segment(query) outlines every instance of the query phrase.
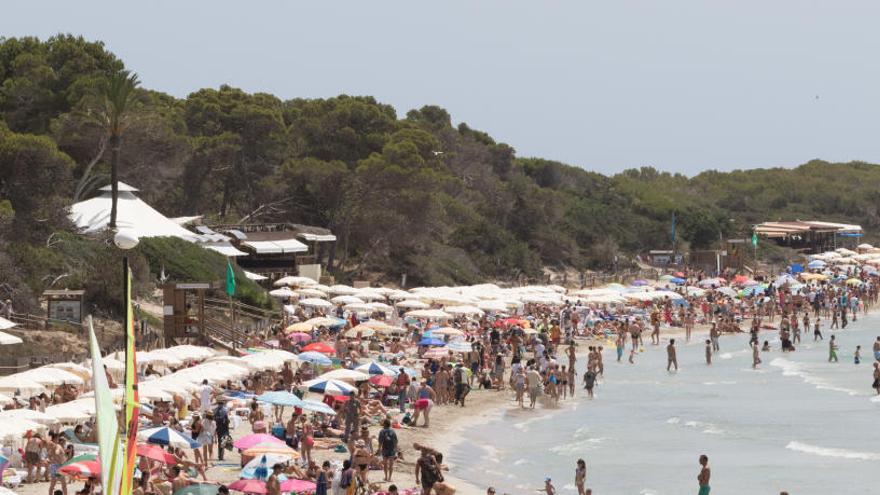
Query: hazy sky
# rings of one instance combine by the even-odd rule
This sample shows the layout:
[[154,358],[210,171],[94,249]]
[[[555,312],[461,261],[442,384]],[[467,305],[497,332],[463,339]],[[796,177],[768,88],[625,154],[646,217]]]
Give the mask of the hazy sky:
[[645,165],[691,174],[704,170],[795,165],[812,159],[880,161],[880,138],[876,129],[880,107],[880,3],[875,0],[692,0],[513,1],[509,0],[300,1],[188,0],[127,2],[123,1],[5,1],[0,12],[0,36],[47,36],[64,31],[102,40],[138,74],[146,86],[181,97],[198,88],[229,84],[250,91],[267,91],[282,97],[326,97],[343,93],[373,96],[396,107],[400,114],[428,103],[446,107],[456,123],[464,121],[515,147],[520,156],[541,156],[604,172]]

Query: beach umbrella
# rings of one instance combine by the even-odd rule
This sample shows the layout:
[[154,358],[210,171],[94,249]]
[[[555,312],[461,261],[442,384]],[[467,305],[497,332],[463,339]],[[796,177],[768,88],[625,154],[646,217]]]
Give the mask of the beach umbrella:
[[138,456],[144,457],[166,464],[172,465],[177,463],[175,457],[167,452],[161,447],[157,445],[145,444],[138,444],[136,448],[136,452]]
[[422,353],[422,358],[427,359],[438,359],[449,356],[449,352],[444,348],[435,347],[430,349],[423,354]]
[[313,364],[320,365],[332,365],[332,360],[322,353],[310,351],[308,352],[299,353],[298,357],[301,361],[306,362]]
[[389,367],[379,363],[372,361],[372,362],[357,366],[354,370],[371,375],[380,375],[395,376],[399,373],[397,371]]
[[344,310],[353,313],[363,313],[372,312],[373,310],[371,306],[365,303],[357,303],[353,304],[348,304],[344,306]]
[[276,443],[280,445],[285,445],[285,442],[271,435],[260,433],[254,433],[242,437],[234,441],[233,446],[237,449],[245,450],[260,444],[271,443]]
[[433,335],[456,336],[460,336],[465,335],[463,331],[459,329],[451,327],[442,327],[437,329],[432,329],[430,330],[432,337]]
[[302,348],[303,352],[318,352],[327,355],[331,355],[335,354],[335,349],[327,343],[321,342],[317,342],[306,345]]
[[675,276],[668,274],[663,274],[665,275],[661,275],[659,278],[660,281],[669,281],[674,278],[675,278]]
[[336,415],[336,411],[334,409],[324,402],[307,399],[304,399],[301,409],[323,414],[332,415]]
[[633,286],[639,287],[644,286],[650,285],[650,284],[647,280],[641,279],[636,279],[630,284]]
[[301,306],[313,307],[318,308],[332,308],[334,304],[330,302],[323,299],[315,298],[308,298],[306,299],[300,300],[298,304]]
[[325,326],[324,327],[332,328],[340,326],[344,326],[346,324],[346,320],[340,318],[326,317],[315,317],[305,321],[315,327]]
[[0,332],[0,345],[11,345],[24,343],[22,339],[14,335],[4,332]]
[[307,480],[289,479],[280,482],[280,491],[283,493],[296,492],[294,493],[307,492],[314,492],[317,487],[315,483]]
[[31,421],[37,423],[49,426],[60,423],[58,419],[48,414],[39,411],[27,409],[14,409],[0,412],[0,422],[23,420]]
[[808,263],[807,266],[810,269],[821,269],[825,267],[826,266],[826,262],[821,260],[813,260]]
[[297,396],[289,392],[283,391],[269,391],[255,398],[259,401],[278,406],[285,406],[300,407],[303,401]]
[[678,285],[682,285],[686,283],[686,280],[682,278],[674,277],[669,280],[670,282],[675,284]]
[[327,395],[350,395],[358,390],[355,387],[341,380],[333,379],[316,378],[305,382],[302,384],[310,391]]
[[287,334],[288,339],[296,343],[303,343],[308,342],[313,339],[310,334],[298,331]]
[[152,444],[169,446],[187,449],[192,449],[199,446],[198,442],[186,435],[168,427],[158,427],[142,430],[138,432],[138,439]]
[[82,479],[89,478],[96,478],[101,474],[100,464],[96,457],[89,459],[85,458],[78,460],[76,458],[72,459],[60,467],[58,471],[63,474],[73,477]]
[[284,331],[288,333],[301,332],[311,332],[314,328],[316,326],[311,323],[307,322],[300,322],[289,325]]
[[502,312],[507,310],[507,302],[500,300],[485,300],[477,303],[476,306],[484,311],[497,312]]
[[16,375],[11,375],[0,378],[0,393],[5,393],[8,395],[14,395],[19,394],[25,398],[37,395],[47,391],[46,387],[30,378],[21,377]]
[[483,315],[484,311],[477,307],[472,305],[459,305],[455,306],[446,306],[444,310],[448,313],[456,315],[479,316]]
[[446,348],[454,352],[468,353],[473,351],[471,343],[464,341],[458,340],[460,341],[454,341],[449,343]]
[[407,312],[406,316],[414,318],[437,319],[451,319],[454,317],[452,315],[444,311],[435,309],[422,309]]
[[268,493],[265,481],[254,479],[241,479],[228,484],[227,486],[230,490],[255,494],[264,494]]
[[387,304],[380,302],[373,302],[366,304],[371,310],[375,312],[388,313],[394,311],[393,307]]
[[217,495],[219,487],[219,485],[210,483],[194,483],[181,488],[174,492],[173,495]]
[[357,293],[358,289],[345,285],[334,285],[329,288],[328,292],[332,294],[349,295]]
[[316,281],[307,277],[295,276],[285,276],[275,281],[274,284],[277,287],[285,286],[304,287],[310,287],[315,285],[318,283]]
[[283,443],[268,442],[264,442],[255,445],[244,450],[242,454],[249,456],[256,456],[264,454],[271,454],[286,455],[295,459],[300,457],[299,453],[282,442]]
[[376,334],[376,330],[370,327],[363,325],[359,325],[346,331],[343,335],[348,338],[368,338]]
[[95,415],[95,403],[94,399],[88,398],[71,401],[47,407],[44,413],[53,417],[62,423],[72,424],[86,421]]
[[447,344],[441,339],[427,337],[421,339],[418,343],[419,346],[443,346]]
[[847,280],[846,280],[845,284],[855,286],[864,284],[863,283],[863,281],[859,279],[855,278],[851,278]]
[[394,382],[394,378],[390,376],[382,375],[375,375],[370,378],[369,381],[372,385],[379,387],[385,388],[390,387],[393,382]]
[[282,287],[282,288],[269,291],[270,296],[282,299],[288,299],[293,297],[297,297],[296,293],[290,289],[286,287]]
[[379,300],[385,298],[384,294],[382,294],[370,289],[366,289],[360,290],[354,295],[359,298],[365,302]]
[[243,479],[252,479],[265,480],[269,474],[269,466],[280,463],[282,464],[287,463],[291,460],[291,456],[278,454],[264,454],[248,462],[242,469],[240,477]]
[[407,309],[426,309],[430,307],[429,305],[421,301],[417,300],[404,300],[396,303],[395,304],[396,307]]
[[361,299],[351,295],[340,295],[333,298],[329,300],[335,304],[362,304],[366,302]]
[[328,295],[324,292],[316,289],[310,288],[306,288],[304,289],[299,289],[296,291],[301,297],[305,297],[324,298]]
[[324,373],[317,378],[326,379],[333,379],[348,382],[352,382],[365,381],[369,379],[369,375],[360,371],[341,368]]

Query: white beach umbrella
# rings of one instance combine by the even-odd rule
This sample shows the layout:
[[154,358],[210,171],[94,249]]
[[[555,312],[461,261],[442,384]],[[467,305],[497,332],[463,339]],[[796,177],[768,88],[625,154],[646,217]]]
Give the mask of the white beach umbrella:
[[22,378],[29,379],[46,386],[57,386],[65,384],[70,384],[82,386],[84,382],[83,378],[75,374],[65,370],[56,368],[41,367],[29,370],[10,376],[18,376]]
[[495,312],[502,312],[508,309],[506,302],[499,300],[485,300],[477,303],[476,306],[484,311]]
[[343,307],[347,311],[356,313],[371,312],[373,311],[372,307],[365,303],[356,303],[352,304],[348,304]]
[[44,413],[50,416],[65,424],[72,424],[84,422],[95,416],[95,402],[93,398],[83,398],[72,401],[47,407]]
[[406,316],[416,318],[435,319],[452,319],[454,316],[444,311],[435,309],[423,309],[406,312]]
[[456,315],[480,316],[484,314],[484,311],[479,308],[475,306],[467,305],[462,305],[458,306],[448,306],[443,309],[448,313]]
[[298,296],[297,293],[287,287],[282,287],[282,288],[269,291],[269,295],[276,298],[285,299],[293,298]]
[[14,375],[4,377],[0,378],[0,392],[9,395],[14,395],[18,392],[24,398],[28,398],[42,393],[47,391],[45,386],[31,379]]
[[14,335],[4,332],[0,331],[0,345],[11,345],[24,343],[22,339]]
[[338,380],[351,383],[370,380],[370,375],[360,371],[345,369],[337,369],[324,373],[317,378],[320,380]]
[[400,290],[395,290],[385,295],[387,298],[393,301],[396,301],[410,299],[418,299],[419,297],[417,294],[413,294],[406,291]]
[[360,290],[354,295],[364,301],[373,301],[378,300],[385,299],[385,295],[377,292],[371,289],[363,289],[365,290]]
[[16,326],[17,325],[13,322],[2,317],[0,317],[0,330],[7,330],[12,328]]
[[365,302],[361,299],[357,297],[350,295],[340,295],[332,298],[330,301],[335,304],[361,304]]
[[376,334],[376,329],[363,325],[359,325],[346,331],[343,335],[348,338],[355,338],[359,337],[364,338],[368,338]]
[[46,425],[32,421],[23,419],[17,419],[13,421],[6,421],[0,422],[0,439],[4,444],[15,445],[22,441],[23,436],[29,431],[42,434],[46,433],[48,429]]
[[380,302],[371,302],[366,305],[373,311],[380,312],[391,312],[395,309],[393,307],[387,304]]
[[274,284],[277,287],[285,286],[304,287],[308,287],[316,285],[317,281],[307,277],[293,276],[285,276],[275,281]]
[[215,350],[209,347],[199,346],[185,344],[166,348],[165,350],[173,355],[183,359],[186,361],[201,361],[214,356],[218,353]]
[[322,299],[316,298],[308,298],[299,301],[299,305],[308,307],[323,308],[332,308],[334,305],[330,302]]
[[39,411],[27,409],[15,409],[11,410],[0,412],[0,423],[11,421],[25,420],[50,426],[59,423],[59,420],[54,417]]
[[429,305],[421,301],[417,300],[404,300],[396,303],[395,304],[396,307],[407,309],[426,309],[430,307]]
[[298,289],[296,292],[302,297],[307,297],[324,298],[328,296],[326,292],[311,288],[305,288],[303,289]]
[[328,292],[332,294],[343,295],[351,295],[356,294],[359,290],[350,286],[338,284],[330,287]]

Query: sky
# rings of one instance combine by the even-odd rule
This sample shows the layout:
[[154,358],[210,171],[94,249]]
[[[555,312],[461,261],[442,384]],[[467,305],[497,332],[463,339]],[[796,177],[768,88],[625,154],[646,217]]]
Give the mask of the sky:
[[880,142],[875,125],[880,111],[880,39],[876,26],[880,3],[872,0],[569,0],[437,0],[433,1],[241,0],[109,1],[30,0],[4,2],[0,18],[0,37],[32,35],[44,38],[63,31],[102,41],[140,76],[144,86],[182,97],[197,89],[228,84],[253,92],[270,92],[282,98],[369,95],[394,106],[400,115],[429,103],[447,108],[455,123],[463,122],[515,147],[518,155],[553,159],[608,174],[642,165],[692,175],[704,170],[798,165],[815,158],[831,161],[863,160],[880,163]]

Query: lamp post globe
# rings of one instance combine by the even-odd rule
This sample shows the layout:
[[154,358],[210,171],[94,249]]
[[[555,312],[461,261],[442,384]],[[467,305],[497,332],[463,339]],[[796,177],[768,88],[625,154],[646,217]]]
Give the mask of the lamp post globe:
[[139,244],[139,239],[136,233],[130,229],[121,229],[114,235],[114,244],[119,248],[123,250],[129,250],[134,248]]

